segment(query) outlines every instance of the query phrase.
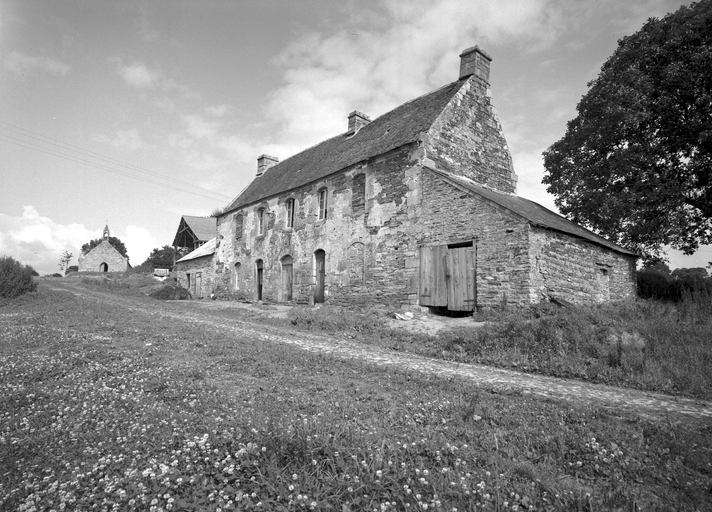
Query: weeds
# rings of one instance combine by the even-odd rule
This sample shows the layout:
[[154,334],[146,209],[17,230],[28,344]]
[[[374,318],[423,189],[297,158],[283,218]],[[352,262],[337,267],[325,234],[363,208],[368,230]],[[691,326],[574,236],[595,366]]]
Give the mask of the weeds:
[[[0,508],[10,510],[287,510],[291,511],[512,510],[693,510],[708,507],[710,432],[675,423],[657,424],[639,420],[622,420],[594,408],[536,400],[520,395],[496,395],[463,384],[374,369],[360,364],[306,353],[289,347],[224,335],[205,325],[196,326],[145,313],[135,313],[130,325],[121,311],[81,299],[63,301],[41,289],[35,302],[6,307],[0,318]],[[314,317],[310,326],[378,333],[383,329],[371,314],[329,323]],[[574,327],[555,321],[547,323],[531,338],[544,345],[547,333]],[[507,328],[524,336],[513,322]]]
[[290,324],[299,328],[345,334],[362,342],[379,344],[410,352],[467,363],[483,363],[551,375],[688,395],[712,399],[712,379],[708,370],[712,365],[712,296],[702,293],[690,294],[679,304],[640,300],[629,304],[591,306],[569,309],[543,304],[527,309],[504,308],[476,314],[474,320],[485,323],[442,332],[436,337],[388,328],[383,322],[386,312],[358,313],[340,308],[324,307],[317,309],[296,308],[290,312]]

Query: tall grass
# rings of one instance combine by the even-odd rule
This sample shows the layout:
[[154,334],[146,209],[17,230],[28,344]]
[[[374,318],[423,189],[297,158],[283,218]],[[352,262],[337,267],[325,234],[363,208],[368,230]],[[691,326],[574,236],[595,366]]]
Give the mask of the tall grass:
[[481,363],[558,376],[708,398],[712,398],[712,379],[708,369],[712,367],[712,295],[701,292],[687,292],[679,303],[643,300],[625,304],[586,306],[573,309],[544,304],[525,309],[508,308],[476,314],[472,327],[461,327],[432,336],[391,329],[383,321],[387,315],[383,310],[360,314],[341,308],[324,307],[317,309],[295,308],[290,314],[290,324],[303,329],[340,333],[367,343],[375,343],[397,349],[465,363]]

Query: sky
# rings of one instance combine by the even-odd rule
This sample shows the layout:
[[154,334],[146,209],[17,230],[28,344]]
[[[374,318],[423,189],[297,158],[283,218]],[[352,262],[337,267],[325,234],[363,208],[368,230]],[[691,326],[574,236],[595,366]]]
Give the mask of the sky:
[[[65,250],[78,257],[82,244],[101,236],[105,224],[126,245],[132,266],[142,264],[153,248],[172,244],[182,214],[205,216],[226,205],[255,177],[258,156],[268,154],[282,159],[347,130],[347,114],[356,109],[374,118],[410,100],[458,79],[460,51],[477,44],[492,56],[490,81],[493,99],[519,176],[518,194],[556,211],[553,199],[542,184],[543,168],[542,152],[564,135],[567,121],[576,117],[576,105],[622,37],[636,32],[649,17],[662,17],[685,3],[671,0],[362,0],[169,0],[0,0],[0,255],[11,256],[43,274],[59,271],[59,258]],[[712,246],[690,257],[670,252],[670,267],[705,267],[712,259]]]

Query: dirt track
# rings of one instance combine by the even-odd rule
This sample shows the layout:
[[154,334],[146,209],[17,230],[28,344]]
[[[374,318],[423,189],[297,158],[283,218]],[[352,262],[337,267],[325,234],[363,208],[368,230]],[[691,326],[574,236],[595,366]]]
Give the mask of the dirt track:
[[639,415],[653,420],[676,421],[696,420],[712,424],[712,403],[704,401],[564,379],[521,373],[482,365],[454,363],[400,352],[324,335],[315,335],[273,326],[226,318],[216,313],[227,307],[246,307],[232,303],[220,303],[196,301],[180,301],[164,302],[119,295],[81,287],[73,283],[58,281],[44,281],[41,286],[72,293],[80,300],[104,303],[113,307],[123,309],[132,315],[159,315],[177,322],[206,325],[237,336],[247,336],[267,342],[295,346],[303,350],[343,359],[355,359],[377,366],[430,374],[447,379],[461,379],[495,392],[528,394],[544,398],[590,404],[606,408],[624,415]]

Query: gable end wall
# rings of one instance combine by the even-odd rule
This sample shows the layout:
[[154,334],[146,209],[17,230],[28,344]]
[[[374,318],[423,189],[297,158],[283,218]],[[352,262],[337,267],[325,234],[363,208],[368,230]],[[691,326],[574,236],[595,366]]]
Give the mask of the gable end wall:
[[102,242],[85,255],[82,256],[79,262],[79,271],[96,272],[100,272],[100,264],[107,263],[109,272],[122,272],[127,270],[128,266],[128,260],[119,253],[109,242],[102,240]]
[[453,98],[430,129],[424,145],[428,158],[432,160],[437,168],[458,175],[467,177],[478,183],[504,193],[516,193],[517,180],[508,146],[500,123],[490,96],[482,91],[481,82],[471,77]]
[[559,298],[575,303],[585,303],[632,300],[636,295],[635,258],[609,250],[596,244],[567,235],[538,227],[532,227],[531,244],[532,291],[536,301],[547,300],[551,297]]

